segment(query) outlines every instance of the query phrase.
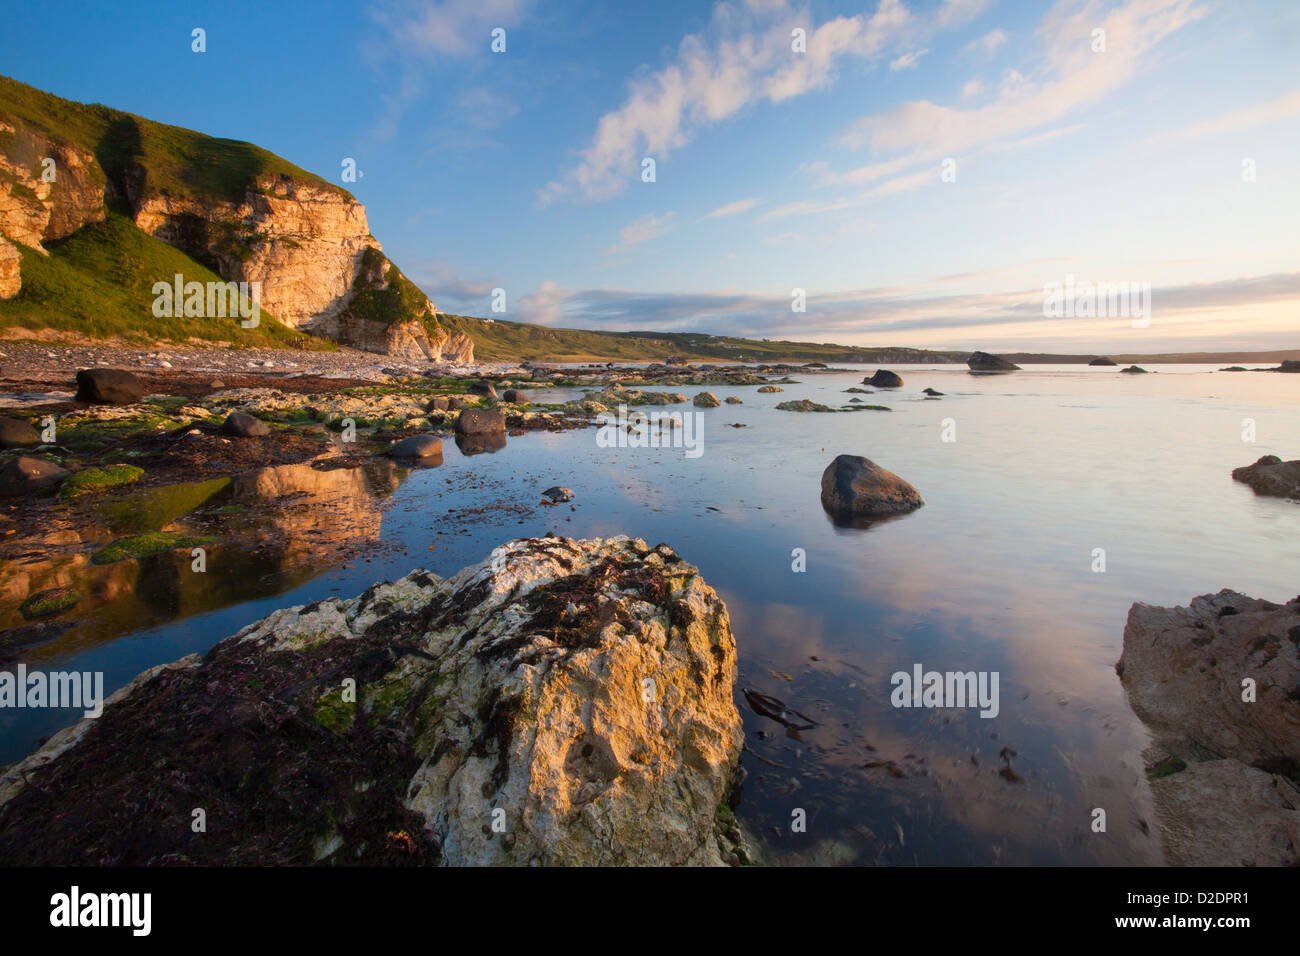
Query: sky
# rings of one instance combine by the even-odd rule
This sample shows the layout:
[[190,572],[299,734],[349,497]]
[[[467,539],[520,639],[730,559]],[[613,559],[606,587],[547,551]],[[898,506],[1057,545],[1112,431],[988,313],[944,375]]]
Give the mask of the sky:
[[[299,4],[135,0],[132,4],[11,4],[0,40],[0,73],[65,96],[260,145],[351,190],[365,205],[372,234],[443,311],[577,328],[685,331],[873,346],[1126,353],[1300,347],[1300,2],[1236,0],[884,0],[856,3],[509,0],[356,0]],[[1045,308],[1050,292],[1116,283],[1135,290],[1136,321],[1103,295],[1099,308]],[[205,30],[206,51],[192,50],[193,29]],[[361,173],[354,183],[341,181],[346,159]]]

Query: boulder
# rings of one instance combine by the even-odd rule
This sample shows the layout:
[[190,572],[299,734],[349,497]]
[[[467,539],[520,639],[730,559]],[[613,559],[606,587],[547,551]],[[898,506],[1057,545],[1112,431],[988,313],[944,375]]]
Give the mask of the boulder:
[[[348,600],[333,598],[275,612],[200,654],[147,671],[109,699],[102,714],[56,734],[38,752],[0,772],[0,859],[10,865],[311,865],[718,865],[744,850],[724,808],[744,737],[734,698],[736,650],[726,606],[694,569],[669,548],[622,537],[588,540],[537,538],[512,541],[448,580],[421,569]],[[194,806],[209,808],[209,832],[196,840],[189,826]],[[355,702],[342,695],[344,678],[355,680]]]
[[243,412],[235,411],[229,414],[220,428],[221,434],[234,437],[261,437],[271,434],[271,429],[267,424],[255,416]]
[[783,392],[783,389],[777,386],[771,385],[768,385],[757,388],[757,393],[778,393]]
[[913,486],[897,475],[860,456],[838,455],[824,471],[821,484],[821,501],[826,511],[838,518],[871,518],[905,514],[915,510],[924,504],[923,498]]
[[566,502],[572,500],[574,496],[574,492],[569,488],[561,486],[553,486],[542,492],[543,497],[549,499],[553,502]]
[[926,387],[928,388],[923,389],[923,393],[929,396],[934,397],[939,397],[945,394],[930,387]]
[[213,390],[220,390],[226,387],[225,383],[221,380],[215,379],[210,382],[208,387]]
[[8,497],[22,495],[54,487],[60,483],[71,472],[51,462],[33,457],[23,456],[11,460],[0,467],[0,496]]
[[903,386],[903,379],[895,372],[883,369],[879,369],[874,375],[869,378],[864,378],[863,384],[872,386],[878,388],[898,388]]
[[521,396],[519,391],[515,389],[506,389],[502,394],[502,400],[508,403],[517,404],[522,401]]
[[504,433],[506,428],[505,414],[500,409],[464,409],[461,413],[456,422],[455,430],[458,435],[476,435]]
[[1149,371],[1136,365],[1132,365],[1126,368],[1120,369],[1120,374],[1149,374]]
[[474,381],[469,387],[470,393],[495,399],[498,397],[495,387],[491,382],[485,381]]
[[743,400],[738,397],[734,396],[730,396],[725,399],[725,404],[731,404],[736,405],[743,404]]
[[1258,459],[1253,465],[1236,468],[1232,472],[1233,479],[1247,484],[1258,494],[1300,500],[1300,460],[1285,461],[1274,455],[1266,455]]
[[0,417],[0,448],[8,448],[31,447],[41,443],[40,434],[24,419],[9,417]]
[[[1149,728],[1159,748],[1146,759],[1168,863],[1180,865],[1296,865],[1300,850],[1300,698],[1300,598],[1281,605],[1225,590],[1193,599],[1188,607],[1167,608],[1138,603],[1130,609],[1117,671],[1135,713]],[[1253,680],[1254,701],[1243,701],[1244,678]]]
[[104,368],[82,369],[76,373],[77,391],[74,399],[80,402],[100,404],[129,404],[141,401],[144,394],[143,386],[134,374],[125,370]]
[[1089,366],[1105,366],[1109,367],[1118,365],[1117,363],[1108,357],[1100,356],[1093,359],[1089,362]]
[[693,404],[697,407],[708,408],[720,407],[722,403],[712,392],[705,391],[696,395],[693,400]]
[[968,358],[967,363],[970,370],[976,372],[1007,372],[1021,369],[1020,367],[1000,357],[981,351],[976,351]]
[[446,411],[450,409],[450,401],[448,397],[444,396],[439,396],[434,398],[426,405],[425,409],[427,412],[436,411]]
[[397,459],[424,459],[442,456],[442,442],[440,438],[427,434],[419,434],[402,439],[393,444],[386,452],[389,457]]

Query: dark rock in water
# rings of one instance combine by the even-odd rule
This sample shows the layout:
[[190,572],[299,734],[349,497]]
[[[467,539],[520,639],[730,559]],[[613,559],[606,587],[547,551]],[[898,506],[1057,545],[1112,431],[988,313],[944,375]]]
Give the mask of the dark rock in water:
[[821,484],[821,500],[824,508],[834,516],[845,518],[866,517],[883,517],[910,513],[925,503],[918,491],[902,478],[861,456],[840,455],[825,469]]
[[824,369],[828,367],[825,363],[817,362],[809,362],[804,364],[802,367],[807,368]]
[[762,386],[757,389],[757,393],[778,393],[783,392],[783,389],[777,386],[771,385],[765,385],[767,386]]
[[498,396],[494,386],[491,382],[483,381],[476,381],[471,384],[469,388],[470,393],[496,399]]
[[1248,370],[1241,366],[1233,366],[1219,369],[1218,371],[1225,372],[1240,372]]
[[1234,469],[1232,473],[1233,479],[1249,485],[1257,494],[1295,499],[1300,501],[1300,460],[1285,461],[1274,455],[1266,455],[1257,460],[1254,464]]
[[70,472],[54,463],[34,457],[23,456],[11,460],[0,468],[0,496],[16,496],[50,488],[60,483]]
[[40,434],[26,420],[12,417],[0,417],[0,448],[8,448],[31,447],[41,443]]
[[[1300,860],[1300,791],[1295,784],[1300,762],[1300,658],[1284,637],[1300,630],[1300,598],[1281,605],[1225,590],[1193,598],[1188,607],[1159,607],[1136,602],[1130,610],[1124,632],[1122,655],[1116,668],[1135,714],[1147,725],[1157,746],[1143,752],[1166,859],[1172,865],[1211,866],[1295,866]],[[1256,696],[1248,703],[1243,703],[1242,676],[1252,678]]]
[[[144,672],[106,702],[102,714],[60,732],[32,756],[0,770],[0,859],[9,865],[263,865],[628,866],[720,865],[730,851],[730,816],[721,813],[745,738],[735,701],[736,645],[725,604],[697,571],[669,548],[624,537],[588,540],[549,537],[508,541],[486,560],[445,579],[421,569],[347,600],[335,597],[274,612],[206,651]],[[642,675],[654,675],[671,703],[647,714]],[[195,806],[222,820],[197,839],[188,826]],[[488,827],[493,806],[508,808],[506,833]],[[340,692],[348,676],[355,678],[355,700]]]
[[129,404],[141,401],[144,394],[143,386],[133,373],[125,370],[101,368],[79,370],[76,375],[77,386],[76,401],[99,404]]
[[854,397],[850,399],[850,403],[861,403],[863,400],[855,395]]
[[854,386],[843,390],[847,393],[868,394],[875,394],[870,390]]
[[1115,366],[1118,364],[1108,357],[1100,356],[1088,362],[1089,366]]
[[1005,372],[1020,370],[1019,366],[1003,358],[981,351],[976,351],[968,358],[967,363],[969,370],[979,372]]
[[508,403],[517,404],[521,402],[520,394],[518,390],[514,389],[506,389],[502,394],[502,400]]
[[457,420],[455,428],[458,435],[474,435],[500,433],[504,433],[506,429],[506,422],[504,413],[499,409],[464,409]]
[[1136,365],[1132,365],[1126,368],[1120,369],[1120,374],[1149,374],[1149,371]]
[[392,445],[387,451],[387,456],[398,459],[423,459],[442,456],[442,441],[437,437],[426,433],[405,438]]
[[928,387],[923,390],[924,394],[934,397],[942,396],[945,394],[941,392],[929,387]]
[[706,391],[698,394],[694,397],[693,403],[696,407],[709,408],[719,407],[721,403],[717,397],[711,392]]
[[223,435],[235,437],[261,437],[271,434],[271,429],[267,424],[254,416],[243,412],[236,411],[230,413],[221,426],[220,431]]
[[477,434],[457,434],[454,439],[457,447],[466,457],[485,453],[494,453],[506,447],[508,438],[504,432],[489,432]]
[[732,404],[734,405],[743,404],[743,402],[739,397],[731,396],[725,399],[726,404]]
[[426,412],[439,411],[446,411],[450,409],[450,401],[448,397],[444,396],[437,396],[428,403],[425,408]]
[[1260,369],[1256,369],[1256,371],[1262,371],[1284,373],[1300,373],[1300,360],[1284,360],[1278,367],[1274,368]]
[[822,404],[813,402],[808,399],[786,401],[779,403],[775,406],[776,410],[799,412],[800,413],[814,412],[829,413],[834,412],[837,410]]
[[547,489],[542,493],[543,497],[550,499],[553,502],[566,502],[572,500],[574,496],[574,492],[566,487],[560,486],[554,486]]
[[871,378],[863,380],[863,384],[870,385],[877,388],[897,388],[903,385],[903,379],[893,371],[879,369]]

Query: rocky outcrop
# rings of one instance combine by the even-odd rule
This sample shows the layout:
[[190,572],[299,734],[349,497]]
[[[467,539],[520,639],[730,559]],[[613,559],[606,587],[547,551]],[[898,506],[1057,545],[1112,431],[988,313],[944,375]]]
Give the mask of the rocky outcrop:
[[0,231],[0,235],[47,255],[43,241],[66,237],[88,223],[102,221],[105,217],[105,177],[91,152],[45,132],[29,128],[17,118],[0,116]]
[[1133,365],[1119,370],[1121,374],[1149,374],[1149,371],[1136,365]]
[[15,245],[0,236],[0,300],[13,299],[21,289],[21,268],[22,254]]
[[1258,459],[1254,464],[1233,469],[1232,478],[1248,485],[1258,494],[1300,500],[1300,460],[1285,461],[1274,455],[1265,455]]
[[909,513],[923,505],[924,501],[919,492],[904,479],[861,456],[839,455],[824,471],[821,483],[821,501],[826,511],[836,517],[848,519],[885,517]]
[[[742,741],[741,721],[732,697],[737,663],[726,607],[698,573],[668,548],[626,538],[584,540],[545,538],[514,541],[448,580],[420,570],[349,600],[333,599],[277,612],[199,655],[147,672],[110,699],[102,716],[66,729],[0,776],[0,863],[282,863],[501,865],[715,865],[734,855],[723,811]],[[195,806],[207,809],[207,833],[195,835],[189,826]]]
[[81,402],[97,404],[132,404],[142,400],[144,392],[143,385],[131,371],[118,369],[97,368],[79,370],[76,375],[77,390],[75,400]]
[[999,356],[976,350],[967,360],[967,365],[972,372],[996,373],[1020,370],[1019,366]]
[[1117,365],[1117,363],[1108,357],[1100,356],[1093,359],[1089,362],[1089,366],[1109,367],[1113,367]]
[[1151,730],[1159,746],[1145,755],[1169,863],[1184,865],[1293,865],[1300,860],[1300,653],[1300,598],[1282,606],[1226,590],[1193,599],[1189,607],[1164,608],[1138,603],[1131,608],[1125,630],[1122,656],[1116,667],[1134,711]]
[[707,408],[714,408],[718,407],[722,404],[715,394],[708,391],[697,393],[692,402],[696,407]]
[[900,388],[904,383],[902,377],[892,371],[884,369],[876,370],[874,375],[869,378],[863,378],[863,384],[872,386],[878,388]]

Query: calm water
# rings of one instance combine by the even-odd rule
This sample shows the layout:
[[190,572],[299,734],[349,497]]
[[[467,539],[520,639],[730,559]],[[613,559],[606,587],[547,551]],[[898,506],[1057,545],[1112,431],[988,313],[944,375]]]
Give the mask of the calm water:
[[[1149,742],[1115,675],[1127,610],[1134,601],[1171,605],[1225,587],[1282,602],[1300,592],[1300,504],[1262,498],[1230,479],[1230,470],[1271,452],[1292,459],[1300,450],[1300,376],[1219,372],[1200,366],[1150,366],[1159,373],[1132,377],[1107,368],[1036,367],[1008,376],[970,376],[962,367],[898,367],[906,387],[861,398],[894,410],[831,415],[776,412],[776,402],[804,398],[839,406],[863,374],[808,377],[779,394],[759,395],[753,387],[708,389],[745,403],[702,411],[703,455],[690,459],[679,449],[600,449],[593,430],[512,438],[500,452],[465,457],[448,440],[442,467],[409,472],[381,465],[321,479],[290,472],[223,490],[190,520],[211,530],[241,518],[242,504],[288,488],[297,502],[275,521],[292,546],[215,549],[201,594],[167,560],[96,585],[105,602],[75,629],[23,655],[30,667],[104,671],[109,691],[151,665],[203,649],[276,608],[334,595],[350,596],[420,565],[447,576],[516,535],[635,535],[673,545],[727,600],[739,649],[748,781],[737,816],[779,863],[932,864],[1154,863],[1159,858],[1139,752]],[[910,516],[861,530],[835,527],[819,506],[819,475],[837,453],[863,454],[914,483],[928,504]],[[999,716],[982,720],[975,710],[894,709],[889,675],[918,663],[929,669],[998,672]],[[11,711],[0,714],[0,762],[16,759],[75,716],[68,712]],[[777,697],[818,724],[795,735],[747,707],[742,687]],[[537,508],[538,492],[555,483],[576,491],[575,507]],[[367,556],[343,563],[340,541],[371,540]],[[1106,809],[1107,833],[1090,832],[1092,809]],[[806,572],[792,571],[793,549],[806,553]],[[1253,419],[1257,441],[1243,442],[1243,419]],[[790,832],[796,811],[807,817],[806,833]],[[946,393],[942,401],[921,400],[926,385]],[[1104,549],[1106,571],[1092,571],[1098,549]]]

